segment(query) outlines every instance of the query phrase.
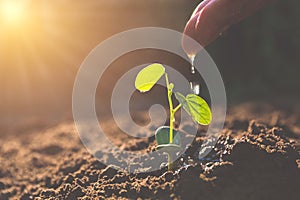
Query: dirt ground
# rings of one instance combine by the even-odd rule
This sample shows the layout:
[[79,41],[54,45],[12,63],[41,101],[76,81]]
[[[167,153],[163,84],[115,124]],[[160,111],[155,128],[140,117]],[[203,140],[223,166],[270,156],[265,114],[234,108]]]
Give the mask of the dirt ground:
[[[196,138],[183,155],[175,162],[176,170],[168,172],[164,166],[161,170],[148,173],[130,174],[124,171],[117,171],[111,166],[106,166],[89,154],[81,142],[72,121],[63,122],[47,129],[22,133],[11,133],[0,138],[0,199],[137,199],[257,199],[299,199],[300,171],[300,123],[300,108],[296,106],[285,108],[275,106],[264,103],[245,103],[229,108],[224,130],[219,135],[218,141],[212,152],[204,159],[199,160],[197,157],[200,146],[206,137],[199,131]],[[139,139],[127,141],[122,138],[116,138],[116,143],[120,145],[125,143],[122,148],[135,151],[140,150],[153,151],[156,142],[152,137],[147,139]],[[139,160],[127,164],[134,165],[139,164]]]

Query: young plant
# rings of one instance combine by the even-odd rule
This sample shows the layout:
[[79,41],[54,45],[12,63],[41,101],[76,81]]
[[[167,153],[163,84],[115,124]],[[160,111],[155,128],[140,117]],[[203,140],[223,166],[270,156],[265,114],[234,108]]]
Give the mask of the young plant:
[[169,116],[170,123],[169,127],[164,126],[157,129],[155,134],[157,145],[156,149],[164,149],[168,154],[168,170],[172,170],[172,157],[175,151],[180,149],[180,136],[178,132],[174,129],[175,113],[182,107],[192,118],[195,122],[201,125],[209,125],[212,119],[212,115],[209,107],[205,100],[198,96],[194,94],[189,94],[185,96],[178,92],[175,93],[175,96],[179,103],[175,108],[172,99],[174,84],[169,82],[168,74],[165,72],[165,68],[161,64],[155,63],[146,67],[139,72],[137,76],[135,82],[135,88],[141,92],[146,92],[152,89],[152,88],[163,75],[165,78],[167,89],[167,95],[169,106],[170,118]]

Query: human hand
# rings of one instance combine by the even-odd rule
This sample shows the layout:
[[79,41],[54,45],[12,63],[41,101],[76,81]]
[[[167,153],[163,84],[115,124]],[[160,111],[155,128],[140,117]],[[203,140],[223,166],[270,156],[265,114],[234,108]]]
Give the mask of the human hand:
[[[203,0],[197,7],[192,15],[190,19],[187,23],[184,31],[184,35],[187,35],[196,40],[203,47],[207,45],[216,39],[229,27],[234,24],[240,21],[246,17],[252,14],[259,9],[273,1],[274,0]],[[189,55],[197,54],[201,49],[201,48],[192,45],[188,42],[189,40],[183,35],[183,47],[186,53]]]

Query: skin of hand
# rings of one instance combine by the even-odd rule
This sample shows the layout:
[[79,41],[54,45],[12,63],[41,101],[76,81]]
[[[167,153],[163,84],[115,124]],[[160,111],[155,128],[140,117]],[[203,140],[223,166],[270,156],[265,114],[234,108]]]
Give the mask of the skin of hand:
[[[182,43],[183,48],[188,55],[196,54],[204,47],[216,39],[229,27],[254,13],[255,11],[276,0],[203,0],[197,7],[193,13],[184,30],[184,34],[183,38]],[[190,38],[184,37],[187,35],[189,36],[198,42],[202,47],[191,45]]]

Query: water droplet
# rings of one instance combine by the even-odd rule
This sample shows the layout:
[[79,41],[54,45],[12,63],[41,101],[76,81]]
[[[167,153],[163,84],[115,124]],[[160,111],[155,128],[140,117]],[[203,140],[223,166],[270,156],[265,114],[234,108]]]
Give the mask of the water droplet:
[[192,82],[191,89],[192,87],[192,92],[197,95],[201,94],[200,93],[200,84],[196,82]]
[[198,81],[197,82],[196,71],[194,63],[195,57],[196,55],[194,54],[188,55],[189,59],[190,57],[191,63],[191,75],[190,84],[191,92],[197,95],[201,94],[200,93],[200,85]]
[[191,67],[191,73],[194,74],[195,74],[195,68],[193,64]]

